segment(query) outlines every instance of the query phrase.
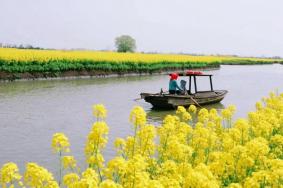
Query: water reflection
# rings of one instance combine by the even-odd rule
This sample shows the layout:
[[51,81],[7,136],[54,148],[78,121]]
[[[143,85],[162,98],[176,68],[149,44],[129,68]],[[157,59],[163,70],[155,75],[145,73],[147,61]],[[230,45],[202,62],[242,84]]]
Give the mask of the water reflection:
[[[161,124],[166,115],[170,114],[173,115],[175,114],[175,110],[158,110],[151,108],[146,110],[148,119],[149,119],[149,123],[154,124]],[[214,104],[210,104],[202,107],[208,108],[207,109],[209,110],[213,108],[220,112],[221,110],[225,108],[225,106],[221,103],[218,103]],[[199,107],[198,110],[200,109]]]

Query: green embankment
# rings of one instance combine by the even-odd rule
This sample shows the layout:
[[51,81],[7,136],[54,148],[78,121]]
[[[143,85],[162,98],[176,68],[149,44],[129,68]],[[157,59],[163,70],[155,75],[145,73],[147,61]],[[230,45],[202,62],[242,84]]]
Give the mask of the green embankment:
[[266,61],[265,60],[257,59],[259,60],[255,59],[251,60],[252,59],[242,59],[238,58],[240,59],[223,60],[222,60],[220,64],[225,65],[255,65],[272,64],[279,63],[283,64],[283,60]]
[[283,60],[269,61],[258,59],[247,59],[239,58],[231,59],[233,58],[220,61],[210,62],[194,62],[190,61],[184,62],[166,62],[166,61],[150,63],[148,62],[144,63],[130,62],[111,62],[105,61],[83,60],[69,60],[65,59],[57,60],[51,60],[43,62],[35,61],[27,61],[29,62],[12,60],[8,61],[6,60],[0,59],[0,80],[12,80],[25,78],[28,79],[51,77],[88,75],[92,76],[99,75],[120,74],[135,73],[139,74],[144,73],[149,73],[149,74],[158,72],[174,70],[199,69],[202,68],[216,68],[221,66],[219,65],[244,65],[267,64],[279,63],[283,64]]
[[124,62],[120,63],[110,62],[96,62],[88,60],[72,61],[62,60],[64,61],[50,61],[42,63],[36,61],[30,62],[12,61],[8,62],[0,59],[0,71],[8,73],[44,73],[49,72],[58,73],[68,71],[98,71],[101,75],[102,71],[105,74],[111,74],[142,73],[151,73],[169,70],[179,70],[200,68],[209,67],[219,67],[219,62],[211,63],[190,62],[184,63],[183,62],[177,63],[166,62],[154,63],[138,63]]

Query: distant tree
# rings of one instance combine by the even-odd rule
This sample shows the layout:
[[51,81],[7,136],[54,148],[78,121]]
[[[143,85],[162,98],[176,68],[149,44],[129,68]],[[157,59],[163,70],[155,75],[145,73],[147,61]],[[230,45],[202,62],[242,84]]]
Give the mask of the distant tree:
[[28,44],[24,47],[27,49],[34,49],[34,47],[32,45]]
[[131,36],[127,35],[123,35],[118,37],[115,39],[115,45],[117,49],[118,52],[134,52],[136,48],[136,44],[135,39],[134,40]]

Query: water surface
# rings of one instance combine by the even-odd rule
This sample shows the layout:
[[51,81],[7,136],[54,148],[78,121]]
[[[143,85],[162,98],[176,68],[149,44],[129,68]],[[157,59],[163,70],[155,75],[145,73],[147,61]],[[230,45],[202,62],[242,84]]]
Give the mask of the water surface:
[[[114,155],[113,144],[114,137],[124,137],[132,133],[131,126],[128,121],[130,111],[136,104],[141,106],[147,111],[149,122],[158,125],[164,116],[169,113],[174,113],[174,111],[157,111],[151,109],[151,105],[141,100],[135,101],[134,99],[139,98],[139,92],[159,92],[161,87],[166,91],[169,77],[165,75],[157,76],[135,76],[115,78],[97,78],[65,80],[24,81],[0,83],[0,167],[4,163],[10,161],[16,162],[20,167],[22,171],[26,162],[32,161],[44,166],[55,173],[59,158],[52,154],[50,145],[53,134],[57,132],[64,132],[69,138],[71,145],[71,152],[82,165],[84,159],[83,150],[86,137],[94,120],[91,108],[93,104],[102,103],[108,108],[108,115],[107,122],[110,128],[109,141],[104,153],[107,159]],[[278,89],[279,93],[283,91],[283,66],[276,64],[274,65],[232,66],[221,66],[220,70],[205,71],[214,74],[214,89],[227,89],[229,92],[225,99],[219,104],[212,106],[218,108],[222,108],[230,104],[237,104],[237,110],[236,117],[246,117],[247,112],[254,110],[254,104],[271,91]],[[209,82],[205,79],[199,79],[198,88],[204,90],[209,88]]]

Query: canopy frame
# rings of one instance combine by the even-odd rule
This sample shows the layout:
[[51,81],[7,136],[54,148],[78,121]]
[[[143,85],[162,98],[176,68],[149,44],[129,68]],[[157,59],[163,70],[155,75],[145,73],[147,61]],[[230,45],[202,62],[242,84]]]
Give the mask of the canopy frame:
[[192,88],[192,79],[193,77],[194,87],[195,93],[198,93],[199,92],[197,88],[197,81],[196,77],[200,76],[204,76],[209,77],[210,85],[210,91],[214,91],[213,87],[212,76],[214,75],[210,74],[198,74],[182,73],[178,73],[179,76],[184,76],[189,77],[189,94],[192,94],[191,90]]

